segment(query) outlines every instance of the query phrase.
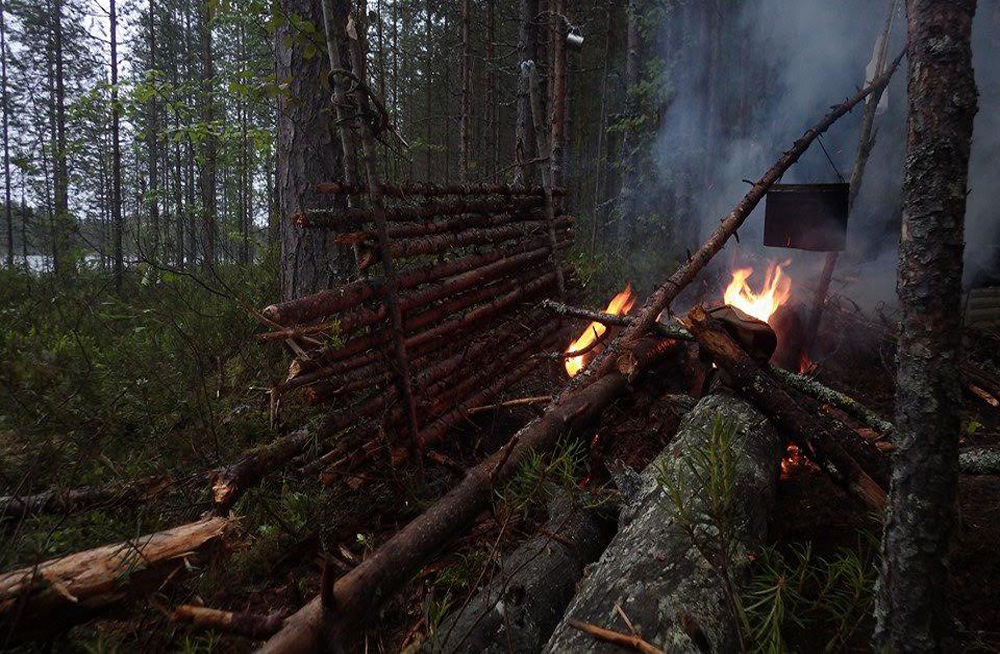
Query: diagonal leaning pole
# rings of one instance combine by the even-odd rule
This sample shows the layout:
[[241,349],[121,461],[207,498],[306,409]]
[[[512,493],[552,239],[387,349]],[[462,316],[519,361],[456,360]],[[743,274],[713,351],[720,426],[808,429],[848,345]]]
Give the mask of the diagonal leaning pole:
[[621,354],[642,344],[644,335],[650,333],[662,311],[727,242],[764,196],[768,189],[796,162],[816,138],[868,96],[885,88],[902,59],[901,54],[886,72],[842,104],[835,106],[821,121],[809,129],[758,181],[703,245],[669,279],[652,294],[632,323],[547,407],[543,415],[517,433],[508,445],[471,471],[460,484],[374,552],[370,558],[336,581],[323,597],[316,597],[285,621],[282,629],[261,648],[261,653],[308,652],[340,649],[340,643],[365,621],[376,616],[381,602],[405,584],[436,552],[487,507],[494,485],[502,482],[530,452],[550,448],[567,427],[579,429],[584,422],[593,421],[628,386],[615,367]]

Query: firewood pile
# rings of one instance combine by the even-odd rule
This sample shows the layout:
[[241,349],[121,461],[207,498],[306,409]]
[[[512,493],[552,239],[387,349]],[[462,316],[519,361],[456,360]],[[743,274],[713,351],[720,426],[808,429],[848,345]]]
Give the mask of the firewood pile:
[[[356,205],[366,188],[331,182],[320,186],[321,192],[347,197],[349,207],[309,211],[292,217],[302,228],[334,230],[336,243],[354,248],[360,278],[338,287],[265,308],[263,314],[273,328],[261,339],[286,342],[295,354],[286,380],[272,390],[273,401],[291,392],[303,393],[311,404],[336,405],[335,427],[355,427],[354,435],[368,443],[376,432],[388,436],[394,459],[405,457],[408,445],[420,450],[444,437],[471,409],[489,403],[534,369],[540,360],[532,356],[555,342],[559,326],[528,305],[556,295],[569,269],[559,256],[573,241],[572,218],[563,214],[557,200],[565,193],[497,185],[439,185],[382,186],[389,255],[400,263],[394,298],[384,276],[367,275],[382,256],[371,210]],[[321,452],[321,458],[302,467],[307,472],[319,471],[345,457],[347,445]],[[392,301],[401,313],[400,331],[390,318]],[[547,203],[553,201],[552,219],[548,220]],[[361,451],[370,456],[375,445]]]

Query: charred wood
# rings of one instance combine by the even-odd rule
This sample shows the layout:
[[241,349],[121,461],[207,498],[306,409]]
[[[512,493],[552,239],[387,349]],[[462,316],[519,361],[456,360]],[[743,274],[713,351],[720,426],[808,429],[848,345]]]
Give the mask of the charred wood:
[[697,339],[700,347],[722,369],[726,371],[736,387],[778,425],[809,458],[819,465],[838,483],[847,489],[854,497],[871,510],[881,514],[886,505],[886,492],[865,471],[824,424],[800,406],[779,383],[762,371],[746,352],[739,347],[719,323],[700,306],[696,306],[688,314],[686,321],[687,328]]

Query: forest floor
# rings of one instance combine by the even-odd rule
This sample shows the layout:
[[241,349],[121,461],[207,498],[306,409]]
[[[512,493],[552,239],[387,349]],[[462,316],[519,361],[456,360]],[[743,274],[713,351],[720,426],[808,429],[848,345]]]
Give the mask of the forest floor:
[[[251,274],[223,271],[212,283],[172,273],[135,281],[123,301],[114,300],[98,275],[58,292],[32,278],[13,276],[0,282],[0,354],[2,358],[0,408],[0,495],[131,479],[159,473],[191,474],[231,460],[252,446],[272,439],[266,388],[283,373],[283,355],[275,348],[248,345],[258,327],[247,308],[263,306],[273,294],[266,268]],[[318,591],[321,558],[346,571],[452,486],[465,468],[473,466],[537,413],[537,406],[481,413],[438,450],[452,464],[428,464],[426,484],[418,487],[406,471],[378,465],[324,487],[315,479],[273,474],[236,504],[241,533],[224,560],[216,561],[116,617],[72,629],[68,635],[53,634],[54,651],[250,651],[254,643],[233,636],[194,631],[169,620],[171,607],[188,602],[229,610],[293,611]],[[557,492],[587,490],[613,494],[603,462],[621,460],[638,470],[656,455],[676,428],[679,416],[655,407],[660,393],[685,391],[683,381],[665,373],[607,412],[591,444],[564,441],[551,456],[531,458],[498,494],[490,511],[386,604],[378,627],[367,634],[367,651],[411,650],[431,634],[447,611],[460,605],[495,572],[502,557],[539,528],[548,498]],[[772,542],[760,552],[752,588],[761,591],[783,587],[784,616],[776,621],[763,612],[752,619],[757,646],[779,643],[792,650],[812,650],[819,641],[836,651],[868,651],[879,533],[863,510],[814,468],[800,464],[782,478],[772,526]],[[952,605],[957,620],[954,647],[966,651],[1000,650],[994,589],[1000,580],[1000,477],[963,475],[960,487],[961,527],[952,560]],[[35,517],[1,531],[0,566],[5,570],[194,520],[209,506],[205,492],[178,492],[160,501],[63,516]],[[851,339],[840,332],[836,346],[819,362],[818,380],[861,400],[881,415],[892,415],[892,347],[872,339]],[[969,396],[965,398],[963,446],[1000,446],[1000,411]],[[553,362],[507,394],[511,397],[545,395],[563,386],[565,373]],[[293,405],[284,408],[278,430],[283,434],[305,421],[306,408]]]

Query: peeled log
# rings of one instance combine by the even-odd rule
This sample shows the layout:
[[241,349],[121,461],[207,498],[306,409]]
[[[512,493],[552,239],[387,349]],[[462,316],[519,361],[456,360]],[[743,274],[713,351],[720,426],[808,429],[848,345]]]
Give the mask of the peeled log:
[[[678,522],[676,509],[660,480],[666,475],[684,494],[687,508],[699,516],[708,510],[711,500],[687,462],[694,451],[707,449],[709,436],[718,417],[729,421],[738,429],[732,445],[735,462],[732,507],[740,553],[730,562],[732,580],[738,584],[750,563],[744,552],[765,538],[779,470],[783,442],[766,418],[744,400],[722,394],[703,398],[683,420],[674,441],[641,473],[639,491],[623,506],[617,535],[586,577],[546,647],[546,652],[620,652],[616,646],[600,641],[568,624],[571,619],[614,630],[626,630],[614,606],[619,604],[643,640],[666,651],[691,651],[732,652],[741,650],[738,624],[726,595],[721,576]],[[695,527],[696,533],[707,540],[717,538],[708,525]]]
[[115,605],[158,588],[167,580],[186,570],[197,561],[198,554],[204,554],[222,543],[236,524],[228,518],[214,517],[126,541],[80,552],[0,575],[0,622],[5,633],[12,633],[18,639],[51,635],[58,630],[95,617]]
[[584,566],[597,559],[614,534],[614,518],[600,511],[581,506],[579,500],[566,495],[558,495],[549,504],[549,518],[539,534],[525,542],[506,558],[500,571],[470,602],[445,620],[424,650],[445,653],[505,654],[509,652],[539,652],[557,624],[563,611],[572,598],[576,584],[583,575]]

